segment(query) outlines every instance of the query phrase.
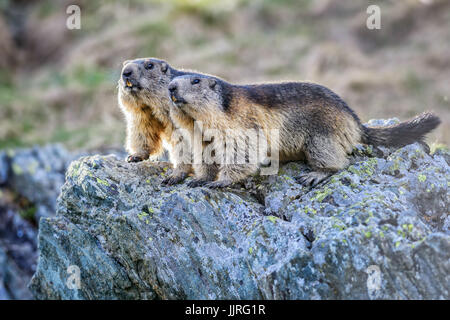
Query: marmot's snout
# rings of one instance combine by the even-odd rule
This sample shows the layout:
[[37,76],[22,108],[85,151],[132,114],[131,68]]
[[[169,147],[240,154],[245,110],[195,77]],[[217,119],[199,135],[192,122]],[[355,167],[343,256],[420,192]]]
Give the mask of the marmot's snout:
[[175,104],[178,106],[181,104],[185,103],[184,99],[183,98],[179,96],[178,87],[176,83],[172,81],[169,85],[168,88],[170,98],[173,102]]
[[168,89],[171,94],[176,92],[177,88],[177,87],[176,83],[172,82],[171,82],[168,87]]
[[138,81],[136,77],[137,75],[134,64],[132,63],[128,63],[124,68],[122,72],[122,77],[124,88],[131,91],[136,91],[140,89],[140,86]]

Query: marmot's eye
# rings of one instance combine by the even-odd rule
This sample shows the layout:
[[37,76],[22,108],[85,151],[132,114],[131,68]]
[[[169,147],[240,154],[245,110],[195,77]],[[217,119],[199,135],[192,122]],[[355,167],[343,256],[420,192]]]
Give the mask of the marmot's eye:
[[154,65],[152,64],[154,63],[148,63],[146,64],[145,65],[145,69],[150,70],[148,69],[152,69]]
[[192,82],[192,84],[196,84],[200,83],[200,79],[194,79]]

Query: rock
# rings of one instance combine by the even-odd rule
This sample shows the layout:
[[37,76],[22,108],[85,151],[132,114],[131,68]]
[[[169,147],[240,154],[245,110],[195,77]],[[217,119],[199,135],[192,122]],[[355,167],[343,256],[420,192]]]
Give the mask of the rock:
[[9,165],[7,156],[5,152],[0,152],[0,185],[2,185],[6,183],[8,179],[9,171]]
[[[450,250],[449,203],[450,168],[446,160],[448,150],[429,156],[418,143],[396,150],[384,150],[379,158],[371,147],[357,146],[350,166],[335,175],[326,183],[311,190],[298,184],[294,178],[306,167],[300,163],[289,163],[281,167],[278,176],[257,176],[249,178],[242,188],[237,187],[220,190],[187,187],[185,183],[172,187],[161,186],[161,181],[171,170],[166,162],[148,162],[129,164],[112,156],[84,157],[70,164],[58,203],[56,217],[41,219],[39,238],[40,257],[38,267],[29,287],[37,299],[342,299],[449,299]],[[73,276],[70,266],[79,268],[80,288],[76,289],[66,284]]]
[[[15,264],[14,260],[10,258],[6,252],[0,246],[0,300],[20,299],[21,300],[28,299],[32,299],[33,297],[27,287],[30,276],[24,273],[22,269]],[[15,290],[11,290],[12,287]]]
[[[56,209],[56,200],[64,181],[64,174],[71,161],[80,157],[81,153],[70,153],[62,145],[48,145],[41,147],[37,146],[27,149],[8,150],[0,152],[0,249],[1,253],[0,274],[0,299],[28,299],[32,297],[27,287],[32,275],[36,271],[37,255],[37,233],[36,226],[41,217],[54,216]],[[120,150],[106,149],[97,152],[113,152],[122,157],[126,156]]]
[[74,158],[71,154],[60,145],[49,145],[42,147],[35,147],[28,149],[21,149],[10,152],[9,160],[11,169],[11,175],[8,181],[9,187],[23,197],[27,199],[35,205],[35,218],[37,223],[42,216],[50,216],[54,214],[56,210],[56,199],[64,182],[64,174],[68,165]]
[[37,234],[36,225],[40,217],[54,215],[56,208],[56,200],[64,180],[64,173],[68,165],[74,158],[61,145],[49,145],[44,147],[35,147],[28,149],[9,150],[5,152],[0,152],[0,205],[0,299],[29,299],[33,297],[26,286],[36,270],[37,256]]
[[24,219],[14,210],[5,203],[4,199],[3,191],[0,191],[0,300],[5,299],[31,299],[32,296],[27,286],[33,274],[36,270],[37,258],[37,231],[32,224]]
[[7,280],[7,274],[9,270],[7,272],[6,263],[6,259],[5,254],[0,246],[0,300],[10,300],[11,298],[9,291],[7,288],[6,284]]
[[[34,207],[34,213],[36,224],[41,217],[45,217],[54,216],[56,209],[56,200],[64,183],[64,178],[65,172],[72,161],[83,155],[87,155],[87,152],[78,152],[72,153],[67,150],[60,144],[51,144],[43,146],[35,146],[31,148],[12,150],[0,153],[0,184],[6,184],[6,187],[29,201]],[[126,157],[122,151],[111,149],[104,150],[99,150],[102,154],[109,151],[122,157]]]

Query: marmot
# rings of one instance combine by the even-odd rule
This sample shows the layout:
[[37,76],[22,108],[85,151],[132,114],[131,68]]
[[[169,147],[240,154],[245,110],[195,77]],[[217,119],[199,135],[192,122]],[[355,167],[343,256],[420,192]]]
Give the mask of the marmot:
[[169,184],[177,183],[185,179],[192,170],[190,160],[180,159],[179,154],[172,149],[178,142],[173,138],[174,125],[170,118],[169,111],[171,104],[167,94],[168,84],[174,77],[187,74],[187,72],[174,69],[165,61],[154,58],[143,58],[124,61],[120,80],[118,84],[119,90],[118,97],[119,105],[125,116],[127,125],[126,149],[129,154],[127,162],[138,162],[163,153],[163,145],[169,152],[170,161],[174,164],[174,172],[162,183]]
[[[185,112],[173,105],[170,110],[170,115],[172,120],[177,128],[180,129],[180,134],[188,143],[182,147],[186,148],[183,150],[185,155],[184,159],[190,158],[194,174],[194,179],[188,182],[188,186],[193,187],[199,186],[205,183],[215,180],[219,171],[219,166],[215,163],[210,163],[210,164],[202,162],[203,158],[202,156],[203,152],[211,143],[207,141],[201,141],[199,147],[196,147],[195,142],[195,120]],[[196,159],[200,159],[200,163],[196,163]],[[172,139],[175,141],[179,141],[179,139]],[[202,137],[199,137],[200,140]]]
[[[291,82],[239,85],[229,83],[222,79],[207,75],[185,75],[173,79],[169,85],[169,94],[175,106],[196,120],[201,121],[206,128],[214,128],[232,135],[236,131],[234,139],[240,140],[244,129],[259,128],[265,133],[269,144],[273,144],[269,131],[277,128],[279,133],[278,146],[280,161],[305,160],[312,170],[301,174],[296,180],[305,185],[314,186],[328,178],[332,174],[346,167],[349,163],[348,157],[357,143],[397,147],[405,146],[417,141],[423,141],[424,135],[438,126],[440,122],[439,118],[431,113],[424,113],[409,121],[388,127],[378,128],[364,127],[358,117],[340,97],[329,89],[317,84],[305,82]],[[208,183],[207,187],[222,187],[241,180],[259,169],[259,164],[226,164],[221,164],[217,181]],[[219,142],[215,144],[216,152],[223,153],[223,142]]]
[[[192,166],[194,173],[194,179],[188,182],[188,186],[193,187],[199,186],[212,181],[215,180],[219,171],[219,166],[215,163],[209,163],[202,162],[203,158],[203,150],[209,146],[211,142],[199,140],[200,145],[197,147],[195,144],[195,120],[186,112],[182,108],[178,108],[176,104],[171,104],[170,111],[170,116],[176,127],[183,130],[181,134],[185,140],[189,141],[188,146],[190,153],[188,156],[192,162]],[[191,71],[190,75],[197,76],[210,76]],[[170,100],[174,101],[177,99],[172,95]],[[201,159],[198,164],[196,159]],[[198,139],[202,139],[202,137],[198,137]]]

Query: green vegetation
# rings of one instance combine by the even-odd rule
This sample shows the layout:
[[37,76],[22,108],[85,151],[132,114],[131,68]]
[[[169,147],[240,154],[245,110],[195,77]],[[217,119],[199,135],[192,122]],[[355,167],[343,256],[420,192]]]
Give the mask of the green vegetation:
[[[52,0],[23,2],[23,10],[30,13],[20,42],[22,47],[8,42],[19,22],[9,21],[0,41],[6,47],[0,53],[0,149],[21,147],[52,142],[61,142],[71,149],[97,148],[101,146],[122,146],[125,134],[123,117],[117,105],[117,86],[122,62],[127,59],[148,56],[162,57],[178,67],[213,73],[235,82],[271,80],[311,80],[330,87],[343,97],[362,119],[398,117],[403,120],[430,107],[442,117],[443,123],[430,137],[432,152],[450,143],[450,104],[445,83],[450,83],[450,75],[442,73],[440,65],[446,61],[440,52],[447,52],[450,46],[444,38],[449,36],[450,31],[435,33],[435,29],[450,30],[450,23],[435,25],[434,21],[427,21],[408,42],[389,41],[367,54],[362,48],[365,40],[360,39],[358,25],[365,29],[365,11],[369,2],[355,2],[338,7],[322,6],[311,0],[175,0],[87,1],[82,3],[82,29],[69,31],[61,25],[61,14],[66,14],[63,2]],[[387,28],[401,18],[386,1],[383,19]],[[0,23],[4,20],[3,14],[11,5],[12,1],[0,0]],[[354,167],[356,173],[370,175],[371,168]],[[429,38],[428,33],[442,38]],[[364,87],[364,95],[356,89]],[[358,23],[358,13],[363,18]],[[422,5],[418,2],[410,7]]]
[[36,207],[32,206],[31,207],[24,209],[20,210],[19,213],[21,217],[27,220],[32,221],[34,220],[34,217],[37,210]]

